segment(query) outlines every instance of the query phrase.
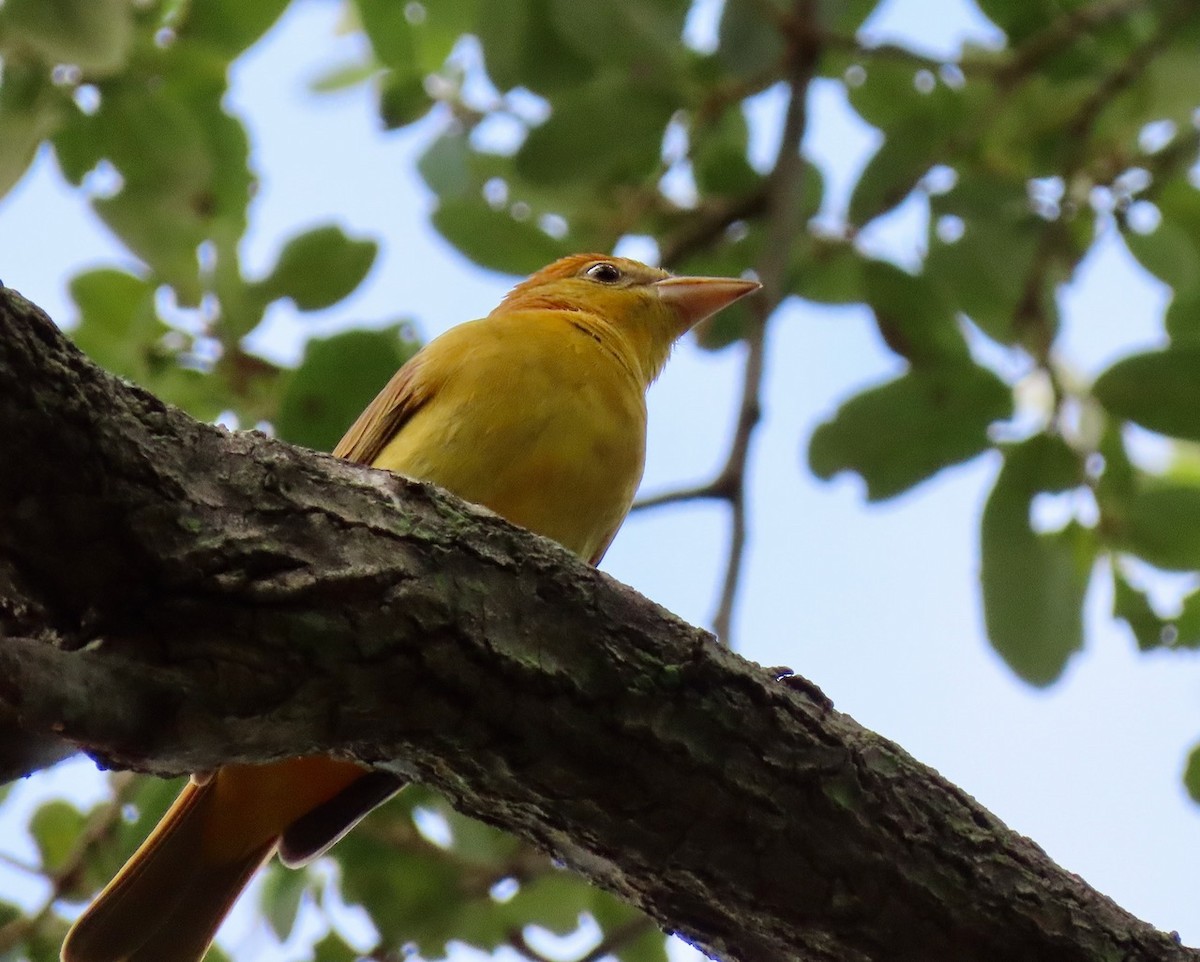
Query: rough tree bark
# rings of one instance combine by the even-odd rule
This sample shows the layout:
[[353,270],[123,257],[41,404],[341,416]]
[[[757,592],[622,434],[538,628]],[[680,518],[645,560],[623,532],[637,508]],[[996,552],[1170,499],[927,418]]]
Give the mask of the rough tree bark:
[[723,650],[706,635],[542,539],[430,487],[249,434],[204,425],[92,366],[28,301],[0,289],[0,720],[18,718],[28,738],[63,735],[110,764],[166,774],[313,751],[341,753],[433,785],[465,811],[537,843],[715,956],[730,960],[950,961],[1200,960],[1199,953],[1124,912],[901,749],[830,708],[817,693]]

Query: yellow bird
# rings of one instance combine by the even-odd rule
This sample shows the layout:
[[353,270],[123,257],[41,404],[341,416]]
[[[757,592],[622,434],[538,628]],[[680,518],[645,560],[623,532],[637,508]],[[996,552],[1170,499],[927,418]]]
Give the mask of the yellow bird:
[[[599,562],[629,510],[643,471],[646,424],[645,391],[664,366],[675,342],[696,323],[759,287],[753,280],[679,276],[627,259],[585,253],[559,260],[518,285],[489,316],[457,326],[430,343],[401,368],[348,431],[333,453],[341,457],[434,482],[566,547],[590,563]],[[232,765],[191,781],[145,842],[72,927],[62,947],[62,962],[199,962],[244,885],[273,852],[291,866],[316,858],[403,783],[391,775],[323,756],[299,758],[262,766]]]

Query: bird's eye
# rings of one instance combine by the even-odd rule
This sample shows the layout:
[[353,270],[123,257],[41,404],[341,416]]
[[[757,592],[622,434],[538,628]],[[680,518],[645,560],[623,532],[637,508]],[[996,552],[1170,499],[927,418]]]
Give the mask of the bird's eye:
[[605,284],[611,284],[616,282],[621,279],[622,275],[620,270],[614,264],[607,262],[599,262],[587,268],[584,275]]

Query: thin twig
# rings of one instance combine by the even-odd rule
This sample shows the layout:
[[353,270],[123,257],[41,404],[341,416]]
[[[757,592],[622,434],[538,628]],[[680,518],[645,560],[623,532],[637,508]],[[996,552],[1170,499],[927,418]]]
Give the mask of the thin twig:
[[795,237],[804,227],[798,195],[804,166],[800,148],[807,126],[807,94],[821,51],[813,0],[796,0],[792,25],[787,35],[791,46],[789,62],[789,97],[778,155],[770,178],[764,248],[756,268],[763,288],[753,307],[755,320],[747,334],[747,347],[737,425],[726,463],[713,486],[730,491],[731,523],[730,547],[720,598],[713,620],[713,632],[727,645],[731,640],[734,609],[744,561],[747,536],[745,482],[751,442],[762,415],[761,390],[765,368],[767,324],[770,316],[786,295],[786,279]]
[[47,873],[43,867],[25,862],[7,853],[0,852],[0,863],[9,867],[27,874],[46,877]]
[[760,394],[764,368],[766,323],[765,317],[758,320],[747,339],[747,352],[743,375],[743,396],[739,411],[738,425],[725,467],[714,484],[718,489],[727,488],[731,515],[730,543],[720,597],[712,622],[714,634],[725,644],[731,644],[733,612],[745,554],[747,527],[745,504],[745,475],[751,440],[761,416]]
[[763,289],[751,304],[752,319],[744,338],[747,346],[742,379],[742,389],[735,429],[724,465],[711,482],[651,496],[634,504],[633,511],[698,500],[722,500],[728,503],[732,514],[730,544],[720,597],[713,619],[713,631],[724,643],[729,644],[734,607],[744,561],[748,530],[745,499],[745,480],[752,439],[761,417],[761,391],[765,369],[767,321],[784,297],[789,260],[796,234],[804,229],[799,194],[804,164],[800,149],[807,123],[806,98],[821,50],[821,37],[814,13],[814,0],[796,0],[793,12],[777,23],[789,46],[785,72],[789,79],[789,97],[782,136],[774,167],[761,189],[727,204],[711,205],[685,222],[684,227],[659,247],[665,267],[705,246],[731,224],[747,217],[766,214],[765,245],[756,267]]
[[672,504],[683,503],[700,500],[729,500],[729,492],[721,487],[719,483],[721,479],[717,478],[708,483],[684,489],[665,491],[639,500],[632,506],[631,511],[636,511],[656,508]]

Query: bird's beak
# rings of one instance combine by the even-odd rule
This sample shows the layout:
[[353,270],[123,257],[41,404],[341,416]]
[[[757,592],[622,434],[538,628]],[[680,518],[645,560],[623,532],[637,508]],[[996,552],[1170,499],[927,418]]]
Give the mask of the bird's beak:
[[681,320],[680,334],[742,297],[759,290],[762,285],[756,281],[732,278],[679,276],[667,278],[654,282],[653,286],[661,299],[674,308]]

